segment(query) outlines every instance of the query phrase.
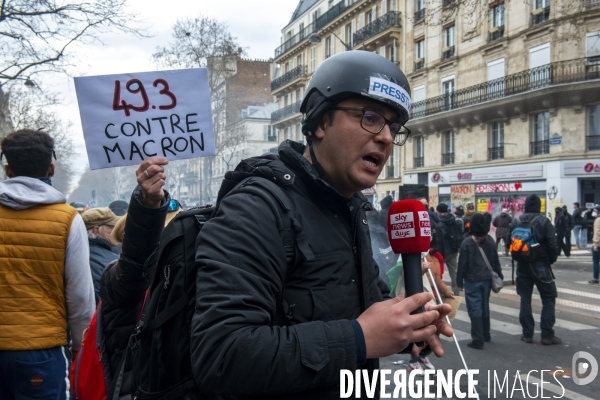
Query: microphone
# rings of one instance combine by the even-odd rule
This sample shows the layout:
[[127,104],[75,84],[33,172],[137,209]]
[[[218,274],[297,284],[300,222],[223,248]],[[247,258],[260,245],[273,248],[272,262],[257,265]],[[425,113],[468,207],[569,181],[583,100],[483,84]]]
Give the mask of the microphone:
[[[422,270],[421,265],[422,253],[429,251],[431,236],[431,226],[428,212],[419,200],[401,200],[393,203],[388,212],[388,235],[393,252],[401,255],[403,264],[405,287],[407,297],[423,292]],[[420,313],[424,311],[424,307],[421,307],[410,314]]]

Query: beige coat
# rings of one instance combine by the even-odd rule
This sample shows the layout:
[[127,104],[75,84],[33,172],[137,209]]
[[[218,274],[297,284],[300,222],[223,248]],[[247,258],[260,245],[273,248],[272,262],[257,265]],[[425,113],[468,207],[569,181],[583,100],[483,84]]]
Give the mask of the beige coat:
[[593,245],[596,246],[600,247],[600,216],[595,219],[593,227]]

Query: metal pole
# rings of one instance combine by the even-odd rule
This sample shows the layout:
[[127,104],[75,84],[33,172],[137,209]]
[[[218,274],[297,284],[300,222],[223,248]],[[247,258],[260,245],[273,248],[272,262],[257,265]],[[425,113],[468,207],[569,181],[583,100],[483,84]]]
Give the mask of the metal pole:
[[[463,364],[466,371],[469,372],[469,370],[455,334],[453,332],[453,338]],[[437,301],[442,305],[441,297],[436,284],[432,273],[429,267],[427,270],[429,274],[433,288],[434,288],[437,296]],[[475,387],[473,387],[473,391],[474,391],[476,395],[478,400],[479,400],[479,395]],[[446,314],[445,318],[447,323],[452,326],[448,316]]]

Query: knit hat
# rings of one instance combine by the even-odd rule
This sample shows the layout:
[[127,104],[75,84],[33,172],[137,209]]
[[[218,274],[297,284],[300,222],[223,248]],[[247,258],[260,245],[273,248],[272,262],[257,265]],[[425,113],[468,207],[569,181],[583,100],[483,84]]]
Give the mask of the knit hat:
[[117,216],[108,208],[94,208],[86,211],[81,215],[84,223],[87,230],[91,229],[95,226],[108,225],[114,227],[121,218]]
[[444,203],[440,203],[436,208],[437,211],[441,213],[447,213],[448,211],[448,205]]
[[127,212],[128,208],[128,204],[126,201],[118,200],[110,203],[108,208],[116,215],[119,216],[124,216]]
[[539,197],[535,194],[531,194],[526,198],[525,203],[525,213],[540,213],[541,207],[541,201]]
[[474,213],[471,218],[470,223],[470,227],[469,234],[477,236],[486,236],[489,231],[489,225],[486,220],[485,216],[480,213]]

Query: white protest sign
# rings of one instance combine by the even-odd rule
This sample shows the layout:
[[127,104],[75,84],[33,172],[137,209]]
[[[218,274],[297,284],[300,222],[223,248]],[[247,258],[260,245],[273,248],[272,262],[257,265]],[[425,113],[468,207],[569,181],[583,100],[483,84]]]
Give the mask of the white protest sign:
[[212,121],[210,93],[206,68],[83,77],[74,78],[84,136],[91,169],[136,165],[151,157],[165,157],[172,160],[215,155],[214,135]]

